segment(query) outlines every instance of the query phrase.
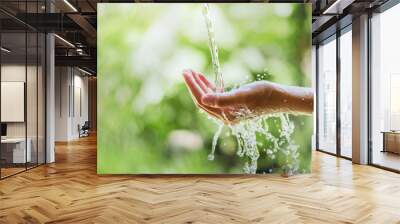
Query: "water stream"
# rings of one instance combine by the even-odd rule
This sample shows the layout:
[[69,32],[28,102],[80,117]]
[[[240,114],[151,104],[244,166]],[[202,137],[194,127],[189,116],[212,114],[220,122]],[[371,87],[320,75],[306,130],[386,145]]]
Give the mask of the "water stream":
[[213,68],[215,76],[215,84],[218,90],[223,90],[224,86],[222,74],[219,61],[218,54],[218,48],[215,41],[215,35],[213,23],[211,17],[210,9],[208,4],[206,3],[204,4],[203,5],[203,14],[205,21],[207,29],[208,35],[208,39],[210,51],[211,52]]
[[[292,135],[294,131],[294,123],[289,118],[289,114],[276,114],[272,115],[267,115],[241,121],[237,124],[231,125],[224,125],[221,121],[216,121],[219,127],[213,137],[211,153],[207,156],[209,160],[214,160],[214,155],[218,140],[224,127],[228,127],[232,135],[236,137],[238,150],[236,154],[240,157],[246,157],[247,161],[244,165],[243,169],[245,173],[255,174],[257,170],[257,162],[260,157],[260,150],[263,150],[268,157],[272,159],[276,158],[278,153],[283,153],[286,159],[285,164],[282,168],[284,174],[290,176],[297,172],[299,168],[299,160],[298,145],[295,144],[292,138]],[[209,4],[203,4],[203,14],[205,21],[208,34],[208,39],[212,60],[213,67],[215,78],[215,84],[219,91],[224,91],[224,83],[218,56],[218,50],[215,39],[215,35]],[[279,137],[269,132],[267,119],[275,119],[280,121],[280,126]],[[257,135],[261,135],[272,143],[272,147],[259,149],[259,145],[257,141]],[[248,110],[243,109],[243,111],[236,115],[240,117],[252,112]],[[260,79],[266,75],[264,73],[262,77],[258,75],[256,79]]]

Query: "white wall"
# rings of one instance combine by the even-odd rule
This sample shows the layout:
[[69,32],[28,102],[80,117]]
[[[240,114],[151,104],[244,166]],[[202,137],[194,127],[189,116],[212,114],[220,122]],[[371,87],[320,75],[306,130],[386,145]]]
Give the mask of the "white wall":
[[[10,64],[8,65],[2,65],[1,68],[1,81],[18,81],[25,82],[25,76],[26,72],[25,69],[26,69],[25,65],[19,65],[15,64],[15,65]],[[7,123],[7,137],[25,137],[25,122],[10,122],[12,123]],[[6,110],[6,108],[1,108],[1,110]]]
[[[86,76],[82,76],[80,72],[77,76],[75,72],[74,78],[74,90],[73,94],[75,94],[73,97],[75,101],[74,108],[72,108],[73,114],[73,118],[71,121],[71,125],[72,129],[71,130],[71,134],[74,138],[78,138],[79,137],[78,128],[78,124],[83,125],[85,121],[88,121],[88,77]],[[76,72],[77,70],[74,71]]]
[[[84,74],[75,68],[69,67],[56,67],[56,76],[55,107],[55,120],[56,125],[55,138],[56,141],[67,141],[79,138],[78,125],[83,125],[88,119],[88,77],[84,76]],[[81,113],[80,110],[80,104],[81,106]]]
[[56,67],[55,70],[55,141],[68,141],[68,131],[69,127],[68,124],[69,110],[68,112],[69,104],[68,102],[69,98],[68,94],[69,90],[70,80],[69,72],[69,68],[65,67]]

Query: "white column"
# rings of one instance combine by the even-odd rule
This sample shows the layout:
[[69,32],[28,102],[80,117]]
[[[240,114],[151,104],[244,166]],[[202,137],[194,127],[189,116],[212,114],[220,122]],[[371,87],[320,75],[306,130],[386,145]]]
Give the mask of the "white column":
[[55,125],[55,57],[54,50],[55,46],[54,41],[54,34],[47,34],[46,39],[47,50],[46,55],[47,65],[46,70],[47,68],[46,75],[47,73],[46,79],[46,83],[47,87],[46,92],[46,101],[47,105],[46,112],[47,117],[46,118],[46,141],[47,145],[46,152],[46,163],[51,163],[55,161],[55,147],[54,143]]
[[354,19],[353,19],[352,30],[352,71],[353,75],[352,84],[352,93],[353,97],[352,102],[352,162],[360,164],[368,164],[368,60],[368,15],[362,15]]
[[[50,33],[46,35],[46,163],[50,163],[55,162],[55,146],[54,142],[55,128],[55,45],[54,34]],[[54,12],[54,6],[50,1],[46,1],[46,12]]]

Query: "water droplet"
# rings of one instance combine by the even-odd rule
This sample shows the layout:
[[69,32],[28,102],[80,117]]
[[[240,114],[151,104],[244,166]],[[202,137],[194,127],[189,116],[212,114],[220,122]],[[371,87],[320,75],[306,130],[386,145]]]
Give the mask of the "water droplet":
[[208,160],[211,161],[215,160],[214,159],[214,154],[209,154],[208,156]]

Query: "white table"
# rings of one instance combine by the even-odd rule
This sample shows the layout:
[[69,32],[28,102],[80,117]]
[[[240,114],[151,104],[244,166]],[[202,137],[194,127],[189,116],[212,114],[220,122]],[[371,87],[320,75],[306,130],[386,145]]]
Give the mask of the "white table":
[[32,143],[30,138],[27,138],[27,142],[26,153],[25,150],[25,138],[4,138],[6,139],[1,139],[1,144],[3,145],[7,145],[7,148],[9,145],[13,145],[13,163],[20,163],[31,162],[31,145]]

